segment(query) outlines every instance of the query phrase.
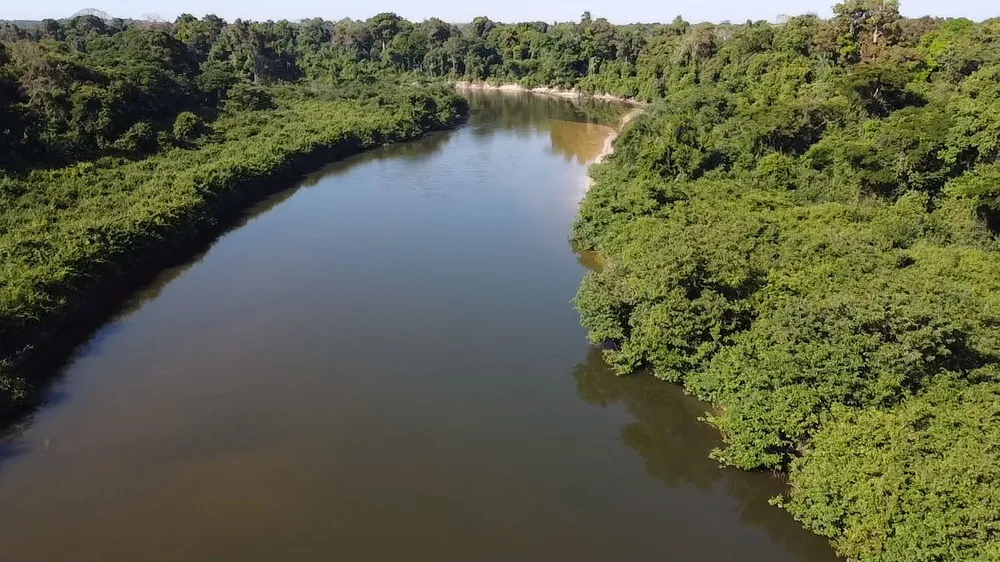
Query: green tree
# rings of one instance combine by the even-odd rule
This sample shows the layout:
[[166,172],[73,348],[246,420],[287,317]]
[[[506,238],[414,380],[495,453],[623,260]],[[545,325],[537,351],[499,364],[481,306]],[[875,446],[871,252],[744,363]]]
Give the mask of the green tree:
[[371,30],[372,35],[380,48],[380,52],[384,52],[389,42],[398,34],[403,31],[405,27],[403,18],[394,13],[386,12],[375,15],[365,22]]
[[226,26],[226,22],[214,15],[208,15],[200,20],[189,14],[183,14],[174,21],[174,35],[191,49],[199,62],[204,62],[210,54],[212,46],[217,40]]
[[149,123],[143,122],[139,122],[131,127],[119,138],[114,143],[113,148],[136,155],[148,155],[157,151],[158,147],[155,131]]
[[840,35],[841,47],[840,55],[851,62],[874,60],[886,52],[886,48],[896,43],[901,31],[899,23],[901,19],[899,12],[899,4],[897,0],[848,0],[834,6],[835,22]]
[[470,28],[471,31],[474,36],[480,38],[485,38],[497,25],[487,17],[483,16],[480,16],[473,19]]
[[193,113],[189,112],[180,112],[174,121],[172,131],[175,139],[184,142],[189,142],[195,139],[199,134],[203,125],[201,119]]
[[228,111],[250,111],[270,109],[274,107],[274,102],[272,96],[264,89],[258,86],[244,83],[237,83],[227,92],[225,106]]
[[233,72],[229,66],[219,61],[208,61],[202,65],[200,74],[195,79],[195,83],[207,105],[215,107],[224,99],[226,94],[239,80],[238,76]]
[[17,152],[23,152],[25,147],[21,146],[24,130],[21,113],[17,106],[22,100],[20,88],[14,77],[12,70],[8,68],[10,58],[4,45],[0,42],[0,166],[4,165],[4,160],[11,160]]

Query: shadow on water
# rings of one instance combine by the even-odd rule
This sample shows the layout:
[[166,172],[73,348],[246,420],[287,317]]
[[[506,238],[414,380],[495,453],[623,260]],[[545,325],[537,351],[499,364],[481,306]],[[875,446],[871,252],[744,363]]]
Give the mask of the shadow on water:
[[[26,452],[29,449],[22,443],[18,443],[0,442],[0,462],[17,456]],[[15,427],[10,429],[13,431],[20,429]]]
[[443,149],[454,135],[454,131],[441,131],[428,134],[417,141],[392,144],[352,156],[329,164],[302,180],[298,186],[303,187],[313,187],[323,180],[349,172],[354,167],[370,162],[399,159],[414,161],[426,160]]
[[27,364],[22,368],[21,375],[30,380],[42,381],[37,391],[42,394],[41,399],[32,401],[31,407],[5,418],[0,417],[0,464],[23,451],[22,447],[9,444],[31,423],[33,415],[43,408],[49,408],[64,402],[68,397],[65,391],[58,389],[61,371],[79,356],[86,355],[100,355],[102,344],[124,328],[122,321],[148,302],[155,300],[168,285],[203,260],[218,241],[229,233],[240,229],[290,198],[301,189],[314,187],[324,179],[349,172],[352,168],[373,161],[401,158],[416,160],[429,157],[446,145],[453,131],[432,133],[416,141],[393,144],[360,153],[329,164],[297,181],[289,187],[265,197],[236,216],[220,233],[199,241],[188,249],[159,264],[159,269],[141,274],[120,294],[106,305],[95,309],[93,313],[62,332]]
[[[724,444],[718,431],[701,420],[711,406],[687,394],[680,386],[661,381],[644,372],[618,377],[605,362],[601,348],[592,347],[588,353],[586,361],[575,366],[573,373],[578,395],[586,403],[604,408],[618,404],[624,407],[634,419],[620,429],[620,440],[643,459],[647,473],[671,487],[690,485],[704,491],[711,491],[721,487],[740,502],[740,519],[747,524],[764,529],[775,542],[783,545],[802,559],[818,562],[839,561],[824,538],[805,532],[789,514],[770,504],[768,500],[785,492],[787,484],[783,476],[769,473],[751,472],[722,467],[709,457],[709,451]],[[599,271],[604,265],[599,253],[573,248],[578,263],[589,271]]]
[[620,403],[634,419],[620,428],[620,440],[643,459],[647,473],[673,488],[689,485],[706,492],[722,490],[740,502],[740,520],[750,525],[764,529],[774,542],[781,544],[804,560],[817,561],[838,561],[824,539],[804,532],[791,516],[768,503],[770,498],[779,495],[786,485],[781,478],[772,474],[748,472],[721,467],[707,455],[722,442],[716,430],[699,420],[705,413],[708,405],[684,393],[679,386],[660,381],[644,373],[622,377],[614,375],[604,361],[600,349],[591,348],[585,362],[577,365],[573,372],[579,397],[589,404],[604,408]]

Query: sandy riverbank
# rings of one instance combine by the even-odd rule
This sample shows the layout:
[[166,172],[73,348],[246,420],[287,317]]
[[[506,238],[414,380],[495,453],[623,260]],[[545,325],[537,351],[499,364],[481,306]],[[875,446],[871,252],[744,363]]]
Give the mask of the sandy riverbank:
[[[642,113],[643,109],[640,107],[636,107],[623,116],[618,125],[605,139],[601,151],[593,161],[591,165],[602,163],[614,150],[614,142],[626,125]],[[587,182],[587,190],[591,187],[595,180],[588,175]]]
[[601,151],[591,164],[598,164],[604,161],[613,151],[613,144],[616,139],[625,126],[643,112],[641,107],[636,107],[623,116],[618,125],[613,132],[609,134],[605,140]]
[[[639,115],[647,104],[633,99],[607,94],[590,95],[579,91],[550,87],[544,87],[528,88],[519,84],[510,83],[506,84],[492,84],[485,82],[455,82],[456,89],[460,91],[496,91],[514,93],[530,93],[536,95],[552,96],[567,99],[595,99],[620,103],[634,107],[622,117],[618,124],[608,135],[605,139],[601,150],[590,164],[601,164],[613,151],[613,143],[625,126]],[[588,176],[587,185],[588,190],[594,180]]]
[[516,83],[500,84],[495,84],[478,82],[456,82],[455,86],[458,90],[521,92],[572,99],[594,99],[621,103],[639,107],[647,105],[645,103],[629,98],[607,94],[587,94],[574,89],[566,89],[554,87],[541,87],[529,88]]

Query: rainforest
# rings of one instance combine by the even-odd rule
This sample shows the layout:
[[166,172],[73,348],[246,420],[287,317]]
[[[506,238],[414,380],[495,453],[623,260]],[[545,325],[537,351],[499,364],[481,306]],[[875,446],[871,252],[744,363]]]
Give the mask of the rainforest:
[[[609,157],[590,168],[591,183],[564,238],[596,260],[573,300],[591,343],[615,375],[656,378],[705,402],[702,419],[722,437],[710,456],[722,466],[782,475],[788,485],[769,500],[850,561],[983,561],[1000,559],[1000,139],[1000,19],[903,18],[895,0],[849,0],[834,6],[832,19],[803,14],[774,22],[613,24],[587,12],[574,22],[410,21],[388,12],[364,20],[255,22],[183,15],[172,23],[79,17],[0,25],[0,412],[13,419],[37,404],[46,384],[29,367],[53,337],[107,300],[114,291],[199,240],[219,234],[239,211],[321,165],[373,148],[453,128],[469,117],[469,102],[455,92],[455,85],[545,87],[576,96],[601,95],[641,105],[640,115],[624,126]],[[622,111],[590,106],[590,120]]]

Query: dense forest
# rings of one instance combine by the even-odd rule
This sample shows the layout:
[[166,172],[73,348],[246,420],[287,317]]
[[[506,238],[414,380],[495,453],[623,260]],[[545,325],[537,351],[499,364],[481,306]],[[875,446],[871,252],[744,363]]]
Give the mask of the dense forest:
[[[438,81],[476,80],[574,88],[653,102],[617,139],[615,154],[593,170],[595,182],[582,204],[572,237],[579,247],[601,251],[604,267],[586,277],[575,300],[593,341],[605,347],[605,358],[621,375],[644,369],[714,404],[706,417],[727,443],[713,455],[726,466],[788,472],[790,492],[775,501],[853,561],[1000,560],[1000,246],[1000,20],[902,18],[893,0],[850,0],[834,7],[834,17],[798,16],[778,23],[613,25],[586,12],[577,22],[503,24],[481,16],[470,23],[411,22],[387,12],[363,21],[248,22],[183,16],[171,24],[82,18],[0,28],[0,356],[12,361],[126,264],[190,237],[213,221],[219,207],[261,180],[299,171],[310,161],[451,125],[464,108]],[[29,393],[29,381],[0,376],[0,404]]]
[[[593,341],[607,345],[606,358],[621,374],[644,368],[716,405],[705,418],[725,436],[725,446],[713,454],[722,463],[742,468],[790,471],[790,492],[778,501],[811,530],[831,538],[839,553],[853,560],[1000,560],[1000,417],[1000,254],[995,237],[1000,181],[1000,19],[976,24],[968,20],[902,19],[892,3],[850,2],[838,5],[831,21],[799,16],[779,25],[752,23],[737,27],[705,26],[661,32],[642,52],[643,61],[654,49],[661,64],[652,83],[640,70],[632,92],[657,88],[663,98],[623,132],[609,161],[593,170],[596,181],[582,205],[573,236],[581,246],[602,251],[606,267],[585,279],[576,301]],[[580,80],[627,92],[599,75]]]

